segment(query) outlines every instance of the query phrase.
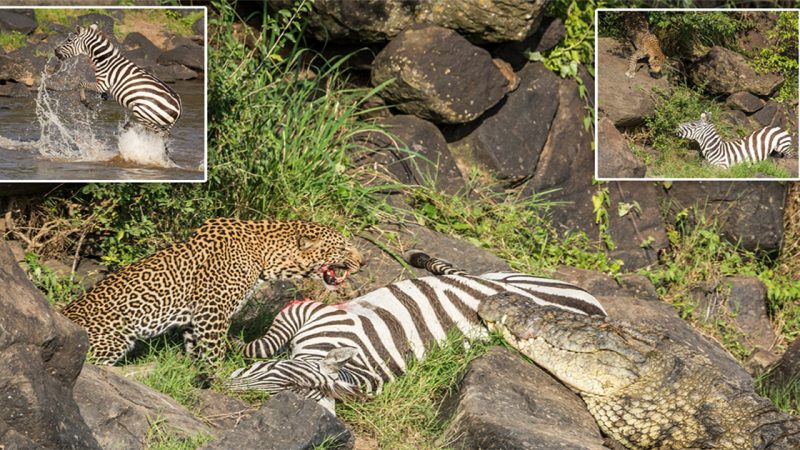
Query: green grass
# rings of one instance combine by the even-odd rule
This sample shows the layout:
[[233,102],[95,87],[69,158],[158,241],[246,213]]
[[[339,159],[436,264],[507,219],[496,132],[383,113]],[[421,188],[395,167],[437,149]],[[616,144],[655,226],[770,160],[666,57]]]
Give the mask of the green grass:
[[24,46],[27,42],[27,36],[17,31],[12,31],[10,32],[0,32],[0,47],[6,52],[11,52]]
[[145,441],[145,449],[150,450],[193,450],[198,448],[204,444],[213,440],[212,436],[201,433],[190,436],[185,436],[175,430],[170,429],[168,425],[164,424],[162,419],[157,419],[150,424]]
[[447,444],[439,441],[447,425],[438,416],[438,411],[442,401],[454,386],[470,361],[485,353],[489,347],[488,343],[472,342],[467,350],[464,345],[464,338],[456,331],[449,334],[448,339],[439,347],[430,349],[423,360],[409,362],[407,374],[385,385],[382,394],[373,399],[362,403],[348,402],[337,404],[337,415],[354,428],[357,435],[368,435],[376,440],[380,448],[405,449],[432,448],[446,448]]
[[178,10],[166,9],[139,9],[139,10],[127,10],[122,22],[119,27],[122,39],[129,32],[136,31],[137,24],[144,22],[162,24],[166,30],[178,36],[189,37],[194,36],[194,31],[191,26],[199,19],[203,18],[203,11],[199,10],[183,16]]
[[52,32],[47,22],[67,27],[71,27],[77,17],[89,14],[95,14],[110,15],[107,11],[97,8],[80,8],[76,9],[60,8],[36,8],[34,12],[38,25],[37,32],[51,33]]
[[772,383],[768,377],[762,375],[755,378],[756,392],[760,395],[769,398],[776,407],[784,412],[795,415],[800,415],[800,376],[784,384],[778,385]]
[[58,307],[65,305],[81,296],[84,291],[83,287],[71,277],[65,277],[57,275],[53,270],[39,262],[38,256],[33,253],[29,252],[25,254],[25,263],[27,270],[29,276],[34,285],[42,291],[45,297],[51,305]]
[[546,199],[549,193],[542,193],[526,198],[520,198],[514,195],[495,194],[491,190],[474,186],[474,191],[480,196],[450,196],[425,188],[414,190],[413,212],[418,222],[434,230],[459,237],[487,250],[508,261],[512,269],[527,273],[542,273],[562,264],[614,274],[622,270],[620,261],[610,259],[597,242],[578,232],[559,234],[553,229],[548,218],[550,210],[558,205]]

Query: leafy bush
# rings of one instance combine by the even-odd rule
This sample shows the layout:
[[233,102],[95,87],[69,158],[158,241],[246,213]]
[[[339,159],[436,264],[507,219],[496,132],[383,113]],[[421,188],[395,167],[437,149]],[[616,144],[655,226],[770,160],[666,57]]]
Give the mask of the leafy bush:
[[754,57],[753,66],[758,73],[778,72],[786,79],[775,98],[776,100],[789,103],[796,102],[798,98],[798,16],[796,12],[780,12],[775,27],[767,32],[767,37],[773,41],[772,45],[762,48]]
[[27,40],[27,36],[17,31],[12,31],[8,32],[0,32],[0,48],[6,52],[10,52],[14,50],[18,49],[22,47],[26,44]]

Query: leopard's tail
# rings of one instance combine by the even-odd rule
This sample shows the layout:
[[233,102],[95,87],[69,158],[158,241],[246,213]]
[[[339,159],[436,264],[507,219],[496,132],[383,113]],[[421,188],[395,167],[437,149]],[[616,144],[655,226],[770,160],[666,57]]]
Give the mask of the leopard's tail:
[[468,275],[464,270],[455,268],[449,261],[430,256],[422,251],[416,250],[411,250],[405,253],[404,259],[412,266],[416,268],[424,269],[434,275]]

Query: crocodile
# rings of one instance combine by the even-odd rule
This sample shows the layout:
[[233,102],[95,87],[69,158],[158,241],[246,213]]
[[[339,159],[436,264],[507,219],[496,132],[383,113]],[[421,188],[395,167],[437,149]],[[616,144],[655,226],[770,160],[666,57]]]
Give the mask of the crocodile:
[[580,395],[603,432],[629,449],[662,449],[687,448],[800,450],[800,419],[781,412],[767,399],[759,396],[750,388],[739,386],[726,379],[726,374],[712,364],[708,358],[686,345],[671,339],[663,329],[614,320],[607,317],[579,315],[555,308],[539,306],[524,298],[510,293],[503,293],[484,299],[477,312],[489,329],[499,331],[506,341]]

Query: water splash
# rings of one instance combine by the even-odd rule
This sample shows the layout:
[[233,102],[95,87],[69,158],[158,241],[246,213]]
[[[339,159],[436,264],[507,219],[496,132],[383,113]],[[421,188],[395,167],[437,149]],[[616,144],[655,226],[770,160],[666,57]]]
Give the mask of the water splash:
[[0,136],[0,147],[13,150],[35,151],[43,158],[55,161],[107,161],[166,168],[174,168],[178,167],[167,155],[165,138],[144,130],[140,125],[123,128],[122,124],[128,122],[128,116],[120,123],[117,129],[97,127],[98,119],[97,111],[81,104],[78,99],[78,85],[81,77],[75,77],[79,64],[86,64],[79,58],[73,58],[62,62],[59,69],[48,73],[48,68],[53,67],[54,55],[46,62],[37,92],[35,113],[40,129],[39,139],[34,141],[20,141]]
[[142,165],[155,166],[167,168],[177,168],[178,166],[168,156],[166,150],[166,140],[161,136],[147,131],[138,125],[134,125],[125,130],[123,130],[119,136],[119,141],[118,150],[120,159],[126,162]]

